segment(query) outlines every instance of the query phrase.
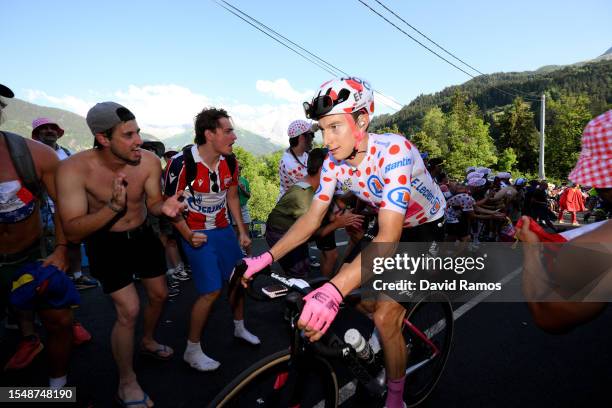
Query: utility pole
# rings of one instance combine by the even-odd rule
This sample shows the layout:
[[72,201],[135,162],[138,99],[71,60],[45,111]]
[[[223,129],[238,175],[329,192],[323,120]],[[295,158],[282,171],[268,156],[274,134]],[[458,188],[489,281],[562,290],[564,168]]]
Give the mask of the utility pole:
[[541,116],[540,131],[541,135],[540,139],[539,164],[539,177],[541,180],[545,179],[545,119],[545,95],[543,92],[541,99]]

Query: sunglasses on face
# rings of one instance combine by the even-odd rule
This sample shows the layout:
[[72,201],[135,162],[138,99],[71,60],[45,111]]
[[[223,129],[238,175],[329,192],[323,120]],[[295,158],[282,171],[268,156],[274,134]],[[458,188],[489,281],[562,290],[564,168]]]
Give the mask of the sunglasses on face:
[[212,183],[210,189],[212,192],[217,193],[219,192],[218,178],[216,172],[209,172],[209,176]]

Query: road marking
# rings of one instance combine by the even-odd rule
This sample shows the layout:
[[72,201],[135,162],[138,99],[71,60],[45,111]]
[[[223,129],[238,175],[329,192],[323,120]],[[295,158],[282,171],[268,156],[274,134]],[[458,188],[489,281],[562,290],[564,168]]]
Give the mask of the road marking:
[[[471,309],[495,292],[493,289],[488,291],[480,292],[479,294],[472,298],[467,302],[454,311],[453,316],[455,321],[461,317]],[[503,278],[498,282],[503,286],[520,274],[522,267],[518,267],[518,268],[511,272]]]

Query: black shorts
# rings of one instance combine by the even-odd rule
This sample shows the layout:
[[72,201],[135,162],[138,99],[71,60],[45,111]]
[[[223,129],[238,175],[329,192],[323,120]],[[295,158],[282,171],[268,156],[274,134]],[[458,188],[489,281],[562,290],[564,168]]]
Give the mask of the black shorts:
[[316,247],[321,251],[327,251],[335,249],[337,246],[336,247],[335,231],[333,231],[327,235],[323,237],[316,238],[315,241]]
[[160,240],[151,227],[144,224],[132,230],[121,232],[111,232],[107,230],[99,230],[84,240],[91,275],[99,280],[105,293],[112,293],[129,285],[134,282],[134,274],[143,279],[152,278],[164,275],[166,270],[165,252]]

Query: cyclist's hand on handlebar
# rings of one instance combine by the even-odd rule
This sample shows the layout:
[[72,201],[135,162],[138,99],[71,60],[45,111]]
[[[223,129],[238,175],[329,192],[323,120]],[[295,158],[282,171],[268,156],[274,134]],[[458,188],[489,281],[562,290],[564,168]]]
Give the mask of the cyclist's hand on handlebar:
[[246,288],[248,285],[248,281],[251,280],[253,275],[259,272],[266,267],[272,264],[274,260],[270,252],[267,251],[262,254],[255,257],[243,258],[243,260],[246,264],[247,268],[242,278],[242,285]]
[[329,327],[335,318],[339,310],[339,306],[343,298],[340,292],[333,283],[329,282],[319,288],[313,291],[304,297],[305,304],[298,322],[298,327],[305,330],[305,334],[311,341],[315,341],[319,340]]

